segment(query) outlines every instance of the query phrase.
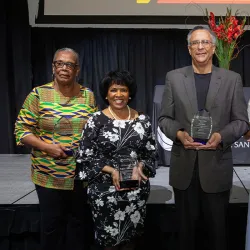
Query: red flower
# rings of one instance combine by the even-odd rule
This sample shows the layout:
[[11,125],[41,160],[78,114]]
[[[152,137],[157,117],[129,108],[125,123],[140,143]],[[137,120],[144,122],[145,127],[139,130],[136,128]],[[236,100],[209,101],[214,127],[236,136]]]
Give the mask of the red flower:
[[208,20],[208,24],[210,28],[215,34],[217,38],[217,44],[216,48],[215,53],[219,61],[219,64],[225,67],[229,68],[230,62],[232,59],[236,58],[240,50],[239,50],[238,46],[239,40],[245,30],[244,31],[246,21],[246,17],[238,17],[236,12],[233,16],[231,9],[227,7],[227,11],[225,17],[220,17],[217,24],[216,22],[216,18],[213,12],[208,12],[206,8],[206,12]]
[[226,42],[232,42],[232,40],[237,40],[242,34],[242,32],[238,32],[243,30],[245,25],[245,22],[242,22],[242,24],[239,24],[239,20],[234,16],[231,15],[231,10],[228,9],[227,12],[226,16],[223,21],[222,17],[218,26],[216,26],[215,17],[214,13],[212,12],[210,12],[209,18],[208,22],[210,27],[212,31],[214,31],[218,39],[220,39]]
[[233,22],[233,25],[236,26],[238,25],[238,20],[236,18]]

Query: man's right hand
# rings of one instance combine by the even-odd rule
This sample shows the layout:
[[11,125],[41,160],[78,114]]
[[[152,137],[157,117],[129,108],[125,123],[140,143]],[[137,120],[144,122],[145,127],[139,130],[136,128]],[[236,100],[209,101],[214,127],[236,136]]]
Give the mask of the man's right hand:
[[59,144],[47,144],[43,151],[47,153],[47,154],[55,159],[66,158],[67,158],[67,156],[65,152],[63,151],[66,151],[66,148]]
[[247,133],[244,134],[244,139],[247,139],[245,140],[250,141],[250,130],[248,130]]
[[198,146],[203,146],[203,144],[202,143],[194,142],[193,138],[185,131],[183,131],[179,130],[178,132],[177,130],[177,136],[176,136],[178,140],[180,140],[183,145],[185,149],[196,149],[196,150],[200,147]]

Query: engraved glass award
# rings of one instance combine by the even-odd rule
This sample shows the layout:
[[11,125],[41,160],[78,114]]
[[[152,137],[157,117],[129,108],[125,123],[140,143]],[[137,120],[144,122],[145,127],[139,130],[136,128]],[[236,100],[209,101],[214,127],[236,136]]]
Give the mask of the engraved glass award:
[[139,187],[139,184],[137,166],[138,162],[137,159],[133,158],[121,158],[119,162],[119,169],[120,187],[121,189],[126,188],[135,188]]
[[59,144],[65,147],[66,149],[64,151],[67,156],[74,156],[73,144],[74,138],[74,134],[72,126],[71,120],[65,117],[61,117],[55,124],[54,127],[52,141],[53,139],[53,144]]
[[191,122],[191,136],[194,140],[195,142],[199,142],[203,144],[206,144],[209,139],[210,138],[213,126],[212,121],[212,117],[211,117],[209,112],[205,110],[201,110],[196,114],[195,114]]

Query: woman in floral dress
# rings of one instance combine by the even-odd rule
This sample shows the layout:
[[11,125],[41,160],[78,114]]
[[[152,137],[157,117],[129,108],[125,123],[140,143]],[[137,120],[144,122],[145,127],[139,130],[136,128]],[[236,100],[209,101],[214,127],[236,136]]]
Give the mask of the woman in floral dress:
[[[155,177],[156,146],[149,117],[146,115],[140,114],[135,110],[131,109],[127,104],[134,98],[136,91],[136,85],[130,73],[126,71],[112,71],[102,80],[100,92],[104,100],[109,104],[108,108],[98,112],[94,113],[85,126],[83,136],[81,140],[77,160],[78,172],[77,174],[80,179],[87,179],[89,183],[88,190],[88,195],[93,217],[95,229],[95,239],[105,250],[134,249],[136,238],[142,234],[143,230],[146,213],[146,204],[150,190],[150,185],[148,177]],[[119,171],[120,162],[128,160],[136,162],[136,166],[133,171],[132,179],[136,179],[139,183],[139,187],[131,189],[120,188]]]

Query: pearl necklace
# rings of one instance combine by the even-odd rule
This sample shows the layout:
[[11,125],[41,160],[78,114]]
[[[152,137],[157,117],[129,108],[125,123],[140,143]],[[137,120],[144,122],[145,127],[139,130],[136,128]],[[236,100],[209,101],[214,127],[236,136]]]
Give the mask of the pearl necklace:
[[129,106],[127,104],[127,107],[129,114],[127,118],[126,119],[122,119],[116,115],[115,115],[110,106],[108,108],[109,111],[112,116],[115,120],[130,120],[131,118],[131,111]]

